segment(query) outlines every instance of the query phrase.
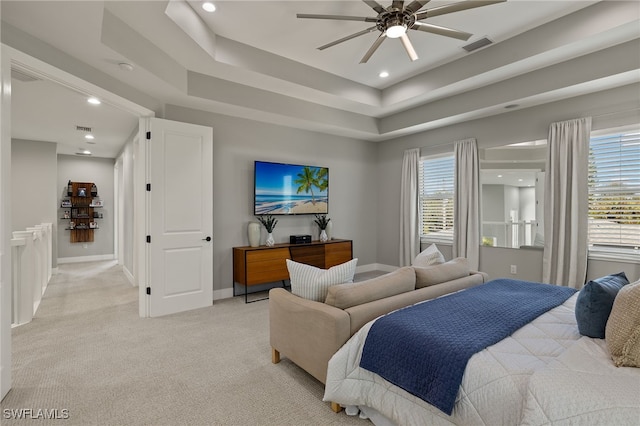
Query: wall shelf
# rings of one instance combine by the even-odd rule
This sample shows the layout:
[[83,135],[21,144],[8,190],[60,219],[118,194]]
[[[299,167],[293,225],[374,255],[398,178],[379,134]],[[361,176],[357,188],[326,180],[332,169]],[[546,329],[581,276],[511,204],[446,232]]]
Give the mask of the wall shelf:
[[61,220],[68,220],[69,224],[64,229],[70,231],[70,243],[94,242],[94,230],[99,229],[96,219],[103,219],[103,214],[93,210],[103,206],[97,192],[97,188],[93,182],[69,182],[69,186],[67,190],[67,196],[62,199],[60,207],[63,212],[61,215]]

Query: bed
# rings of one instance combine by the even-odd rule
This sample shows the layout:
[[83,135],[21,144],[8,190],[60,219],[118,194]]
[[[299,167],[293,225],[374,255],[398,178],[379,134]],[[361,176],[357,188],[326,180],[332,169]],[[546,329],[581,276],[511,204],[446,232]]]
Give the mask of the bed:
[[[640,369],[614,366],[604,340],[584,337],[579,334],[574,313],[578,293],[573,293],[567,298],[501,340],[476,353],[469,358],[458,388],[450,415],[403,388],[360,366],[367,337],[378,318],[365,325],[329,361],[324,400],[347,407],[357,407],[376,424],[419,425],[515,425],[568,424],[640,424]],[[457,293],[439,299],[455,298]]]

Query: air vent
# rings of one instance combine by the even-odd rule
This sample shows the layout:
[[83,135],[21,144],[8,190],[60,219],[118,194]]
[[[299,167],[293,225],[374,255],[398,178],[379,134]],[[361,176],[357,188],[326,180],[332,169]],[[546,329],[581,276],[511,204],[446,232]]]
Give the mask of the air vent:
[[26,82],[31,82],[38,81],[41,79],[23,70],[12,68],[11,71],[11,77],[19,81]]
[[91,127],[79,126],[77,124],[76,129],[76,130],[86,132],[91,132],[92,130],[92,128]]
[[93,155],[89,152],[83,151],[79,152],[76,152],[75,155],[84,156],[89,156]]
[[461,47],[468,52],[471,52],[491,44],[493,43],[492,41],[485,37],[478,40],[468,44],[464,46]]

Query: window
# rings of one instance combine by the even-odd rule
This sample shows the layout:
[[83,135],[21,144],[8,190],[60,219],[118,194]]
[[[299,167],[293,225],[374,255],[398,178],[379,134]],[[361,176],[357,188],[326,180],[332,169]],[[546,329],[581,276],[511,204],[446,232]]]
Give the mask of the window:
[[589,216],[588,239],[590,256],[609,258],[636,260],[640,253],[640,129],[631,132],[592,136],[590,141],[589,164]]
[[455,164],[453,155],[432,157],[423,157],[420,162],[419,175],[420,234],[423,239],[432,242],[453,242],[454,196],[455,192],[454,183]]

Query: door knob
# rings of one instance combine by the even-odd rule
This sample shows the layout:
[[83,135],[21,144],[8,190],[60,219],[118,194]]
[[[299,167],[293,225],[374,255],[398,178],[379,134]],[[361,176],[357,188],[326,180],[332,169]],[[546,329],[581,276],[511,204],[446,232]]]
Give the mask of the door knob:
[[208,236],[204,239],[203,240],[203,241],[207,241],[207,242],[211,241],[212,238],[209,236]]

